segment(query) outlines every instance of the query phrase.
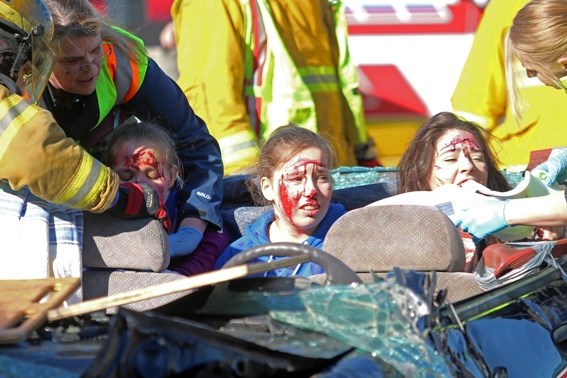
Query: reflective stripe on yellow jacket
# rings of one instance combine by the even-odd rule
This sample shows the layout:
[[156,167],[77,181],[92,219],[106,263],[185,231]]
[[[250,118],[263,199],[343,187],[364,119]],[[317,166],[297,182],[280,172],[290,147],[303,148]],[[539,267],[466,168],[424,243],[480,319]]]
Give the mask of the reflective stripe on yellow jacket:
[[565,93],[543,85],[537,78],[527,78],[523,69],[523,79],[520,85],[520,93],[528,105],[521,120],[515,120],[508,102],[504,64],[504,47],[506,34],[516,13],[529,0],[495,0],[489,2],[485,10],[468,57],[452,97],[452,103],[454,111],[470,120],[478,123],[488,130],[496,137],[491,141],[504,167],[522,169],[528,164],[530,151],[535,150],[567,145],[567,133],[561,131],[560,125],[564,124]]
[[62,129],[57,125],[49,112],[27,102],[17,95],[10,93],[7,88],[0,86],[0,178],[7,180],[12,188],[17,190],[27,185],[34,195],[51,202],[89,211],[100,212],[110,207],[118,188],[118,179],[115,173],[88,154],[71,139],[66,137]]
[[[241,0],[189,1],[175,0],[172,9],[178,49],[179,83],[197,114],[205,120],[211,132],[220,143],[226,174],[248,168],[256,162],[258,151],[257,142],[266,139],[274,128],[292,122],[319,132],[329,138],[337,151],[340,165],[355,165],[353,145],[366,141],[366,129],[363,121],[361,97],[358,93],[358,80],[355,69],[348,57],[345,41],[336,42],[334,26],[345,29],[338,36],[346,39],[346,22],[339,16],[335,21],[335,15],[327,0],[304,0],[300,1],[266,0],[250,3]],[[273,15],[273,21],[261,23],[261,35],[255,34],[251,5],[261,5],[260,16],[265,19],[267,14]],[[257,60],[264,60],[255,66],[251,54],[262,34],[268,38],[267,50],[260,51]],[[341,2],[336,2],[336,14],[343,12]],[[357,114],[353,116],[349,101]],[[342,93],[343,89],[349,94],[348,98]],[[339,70],[344,76],[338,75]]]

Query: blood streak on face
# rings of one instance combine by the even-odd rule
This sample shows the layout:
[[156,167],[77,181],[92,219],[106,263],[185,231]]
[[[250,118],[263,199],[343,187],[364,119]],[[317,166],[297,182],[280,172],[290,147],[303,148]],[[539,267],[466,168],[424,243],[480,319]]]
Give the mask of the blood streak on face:
[[295,199],[289,195],[289,191],[284,181],[284,174],[282,174],[279,181],[279,193],[280,199],[284,213],[289,221],[293,223],[292,214],[294,204],[297,204],[298,199],[295,195]]
[[[313,198],[318,192],[313,184],[315,172],[320,167],[325,168],[319,160],[303,160],[294,163],[281,175],[278,181],[278,190],[281,204],[284,213],[288,220],[293,224],[293,217],[294,209],[298,208],[299,202],[302,196],[309,198]],[[309,165],[313,165],[311,171],[307,170]]]
[[449,129],[437,140],[435,149],[436,153],[433,164],[433,169],[429,178],[429,183],[431,190],[446,184],[453,184],[460,185],[469,180],[473,180],[486,186],[488,178],[488,173],[486,161],[486,157],[480,146],[478,140],[474,134],[468,131],[457,129]]
[[440,152],[443,152],[447,150],[450,151],[454,151],[457,149],[457,145],[461,144],[465,145],[469,145],[472,149],[479,151],[480,151],[480,148],[475,138],[473,137],[456,137],[445,145],[440,149]]
[[[442,140],[446,138],[441,137],[437,145],[442,145],[436,154],[440,155],[444,153],[453,152],[457,150],[459,145],[460,145],[463,152],[465,156],[469,157],[469,150],[471,149],[475,151],[481,151],[478,143],[475,137],[471,133],[467,132],[460,132],[452,139],[448,141]],[[435,168],[439,168],[438,164],[434,164]],[[463,148],[461,147],[467,146],[470,148]],[[464,133],[465,136],[461,135]]]

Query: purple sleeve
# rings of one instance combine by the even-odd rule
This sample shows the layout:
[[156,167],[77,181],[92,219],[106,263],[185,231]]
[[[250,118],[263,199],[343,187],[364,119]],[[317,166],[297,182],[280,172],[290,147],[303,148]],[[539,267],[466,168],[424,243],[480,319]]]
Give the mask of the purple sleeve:
[[219,231],[213,226],[208,226],[203,236],[203,239],[195,251],[187,256],[176,258],[170,262],[169,269],[186,276],[194,275],[214,270],[215,261],[229,244],[229,236],[226,229]]

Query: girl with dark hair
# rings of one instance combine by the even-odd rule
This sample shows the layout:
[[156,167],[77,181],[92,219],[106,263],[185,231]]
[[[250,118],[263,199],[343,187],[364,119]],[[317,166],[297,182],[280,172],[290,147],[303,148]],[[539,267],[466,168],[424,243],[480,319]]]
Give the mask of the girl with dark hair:
[[492,190],[505,191],[512,189],[503,174],[499,171],[497,159],[490,146],[487,142],[487,132],[475,124],[464,120],[449,112],[441,112],[428,119],[417,132],[400,161],[397,176],[398,193],[432,190],[442,185],[449,184],[462,184],[465,180],[473,179]]
[[[488,134],[484,129],[449,112],[442,112],[433,116],[421,126],[400,161],[397,174],[398,194],[433,191],[446,185],[452,185],[458,187],[467,187],[476,183],[495,192],[506,192],[512,189],[506,178],[498,168],[497,159],[488,142]],[[486,238],[474,240],[470,234],[461,229],[466,256],[465,271],[473,271],[486,245],[500,241],[496,238],[485,234]],[[549,239],[557,239],[562,229],[541,230],[538,237]],[[530,235],[531,228],[526,227],[511,235],[519,235],[518,240]],[[379,202],[375,204],[390,204],[401,203],[397,196]],[[473,196],[473,190],[463,188],[460,192],[464,198],[469,193]],[[416,204],[426,204],[416,197],[409,202]],[[478,196],[469,202],[477,201],[482,197]],[[451,195],[459,195],[456,190]]]

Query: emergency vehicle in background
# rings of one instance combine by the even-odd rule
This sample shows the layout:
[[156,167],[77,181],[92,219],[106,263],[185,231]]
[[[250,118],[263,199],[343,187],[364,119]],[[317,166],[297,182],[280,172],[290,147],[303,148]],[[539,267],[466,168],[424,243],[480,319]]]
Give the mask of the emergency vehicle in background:
[[[383,165],[395,166],[418,127],[429,117],[439,112],[452,110],[450,99],[469,51],[477,27],[488,0],[343,0],[347,7],[347,20],[349,25],[351,57],[359,68],[361,90],[364,100],[366,118],[370,133],[376,142],[379,156]],[[157,45],[160,30],[170,19],[170,7],[173,0],[144,0],[142,6],[138,0],[92,0],[94,4],[133,30],[145,40],[148,46]]]
[[359,67],[360,87],[364,100],[366,118],[370,133],[376,142],[380,159],[385,166],[395,166],[418,128],[429,117],[439,112],[452,110],[451,97],[466,59],[485,6],[488,1],[454,0],[346,0],[350,39],[350,50],[353,60]]

